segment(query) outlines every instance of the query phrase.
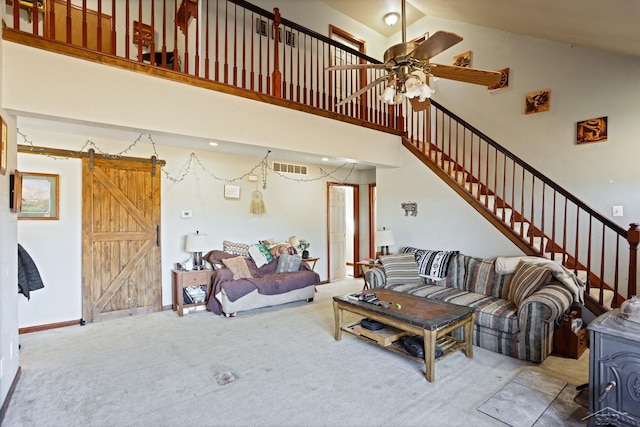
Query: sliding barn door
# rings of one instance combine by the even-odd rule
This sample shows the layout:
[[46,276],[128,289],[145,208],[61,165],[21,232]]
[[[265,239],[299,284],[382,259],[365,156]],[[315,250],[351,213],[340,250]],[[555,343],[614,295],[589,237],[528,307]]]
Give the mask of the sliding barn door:
[[150,162],[84,158],[83,163],[83,248],[82,253],[83,319],[87,321],[97,321],[115,317],[152,312],[161,310],[161,267],[159,239],[160,213],[160,166],[156,164],[154,169]]

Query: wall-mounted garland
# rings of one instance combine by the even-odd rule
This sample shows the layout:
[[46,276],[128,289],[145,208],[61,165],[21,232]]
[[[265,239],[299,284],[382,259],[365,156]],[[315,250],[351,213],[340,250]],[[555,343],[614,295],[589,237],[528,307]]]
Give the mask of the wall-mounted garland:
[[[314,178],[294,178],[275,170],[269,165],[268,158],[271,152],[269,149],[264,157],[253,167],[247,172],[239,176],[232,178],[227,178],[218,176],[206,167],[195,153],[191,152],[188,158],[178,170],[180,171],[174,176],[169,173],[164,167],[163,172],[168,180],[174,183],[182,182],[190,173],[194,173],[197,167],[214,179],[228,183],[246,179],[250,175],[255,175],[256,170],[260,169],[262,173],[262,185],[263,189],[267,189],[267,178],[269,171],[282,178],[297,182],[309,182],[328,179],[346,183],[353,172],[355,168],[355,163],[346,162],[342,165],[330,171],[326,171],[320,167],[319,168],[321,175]],[[161,158],[157,151],[157,147],[151,135],[147,133],[141,133],[128,147],[117,153],[112,154],[104,151],[93,141],[88,139],[78,151],[72,151],[72,153],[76,153],[79,158],[87,149],[92,148],[99,154],[103,156],[116,159],[124,156],[130,153],[138,144],[142,144],[145,134],[152,146],[154,155],[159,159]],[[36,148],[34,143],[28,139],[27,135],[23,133],[18,129],[17,134],[23,138],[25,145]],[[347,174],[342,178],[336,177],[334,174],[343,169],[347,169]],[[68,158],[59,156],[53,154],[41,153],[55,159]]]

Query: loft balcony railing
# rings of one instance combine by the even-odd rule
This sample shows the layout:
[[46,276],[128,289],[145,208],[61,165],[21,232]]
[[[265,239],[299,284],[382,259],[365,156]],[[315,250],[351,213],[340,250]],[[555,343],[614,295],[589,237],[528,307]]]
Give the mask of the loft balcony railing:
[[166,70],[248,92],[289,101],[293,108],[319,110],[332,114],[335,118],[344,119],[400,134],[404,123],[397,107],[386,105],[378,100],[382,88],[377,88],[349,105],[337,106],[339,101],[381,75],[379,70],[361,70],[333,74],[324,70],[331,65],[350,63],[375,63],[379,62],[346,45],[283,18],[277,8],[270,12],[242,0],[41,0],[35,3],[29,0],[7,0],[7,24],[10,29],[128,61]]
[[604,306],[609,292],[615,295],[609,304],[612,308],[636,293],[637,271],[637,250],[640,234],[637,224],[625,230],[608,220],[519,158],[435,102],[425,111],[403,115],[409,108],[406,102],[396,105],[387,105],[378,100],[385,85],[378,85],[359,97],[339,107],[338,102],[383,74],[383,70],[343,70],[333,73],[324,70],[330,65],[380,63],[352,48],[283,18],[277,8],[271,13],[242,0],[13,0],[7,0],[3,38],[81,57],[88,52],[108,58],[108,64],[156,69],[155,74],[193,84],[207,83],[207,87],[282,105],[406,136],[405,145],[453,186],[488,219],[526,253],[548,256],[581,274],[596,302]]

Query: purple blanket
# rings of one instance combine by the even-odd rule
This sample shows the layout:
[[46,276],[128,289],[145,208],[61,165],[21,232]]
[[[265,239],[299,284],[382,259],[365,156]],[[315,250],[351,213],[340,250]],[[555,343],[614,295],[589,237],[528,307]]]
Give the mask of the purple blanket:
[[306,263],[302,263],[299,271],[284,273],[275,273],[278,261],[277,258],[258,269],[251,259],[246,260],[253,278],[233,280],[233,273],[227,268],[216,269],[213,274],[212,281],[212,289],[206,308],[216,314],[222,314],[220,302],[214,296],[223,290],[231,301],[235,301],[257,289],[260,294],[267,295],[276,295],[318,284],[320,280],[319,275],[311,270]]

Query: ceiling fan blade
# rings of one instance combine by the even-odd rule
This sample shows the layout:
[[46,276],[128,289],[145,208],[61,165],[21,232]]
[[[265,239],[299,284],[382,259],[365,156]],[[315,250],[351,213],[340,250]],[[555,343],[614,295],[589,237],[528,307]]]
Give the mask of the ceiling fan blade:
[[419,101],[418,97],[414,97],[409,99],[412,106],[413,111],[417,112],[425,110],[431,105],[429,100],[428,98],[423,101]]
[[500,72],[491,71],[476,69],[465,67],[452,66],[435,64],[429,64],[430,66],[429,73],[431,76],[438,77],[490,87],[496,85],[500,80],[501,76]]
[[384,64],[342,64],[340,65],[336,65],[325,68],[325,70],[329,71],[336,70],[363,69],[386,69],[388,65]]
[[336,104],[336,106],[341,106],[362,94],[378,84],[386,80],[388,80],[388,76],[386,75],[378,78],[372,82],[353,93]]
[[456,44],[463,40],[463,38],[454,33],[442,31],[438,31],[431,36],[426,40],[418,45],[409,55],[414,58],[420,60],[427,60],[433,57]]

